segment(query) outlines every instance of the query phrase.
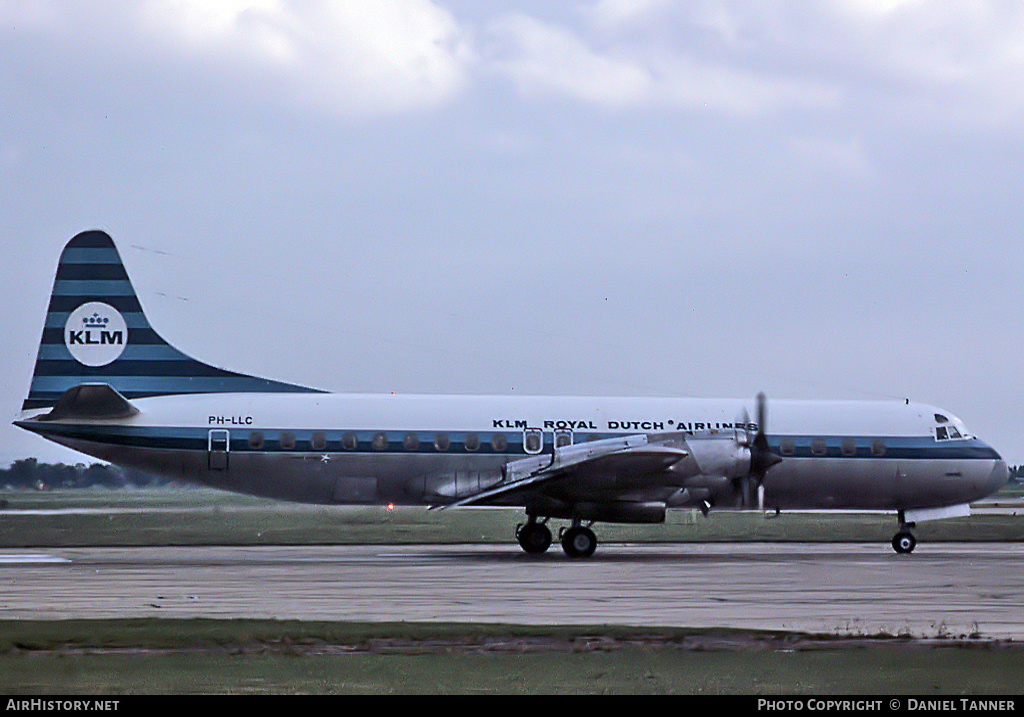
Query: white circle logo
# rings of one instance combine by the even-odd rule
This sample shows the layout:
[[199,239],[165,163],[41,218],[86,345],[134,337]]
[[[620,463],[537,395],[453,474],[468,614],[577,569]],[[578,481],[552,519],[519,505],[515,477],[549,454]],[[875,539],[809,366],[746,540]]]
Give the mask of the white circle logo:
[[65,326],[65,342],[69,351],[76,360],[86,366],[97,367],[107,365],[119,357],[127,344],[127,325],[122,315],[115,308],[100,302],[89,302],[80,306],[70,314]]

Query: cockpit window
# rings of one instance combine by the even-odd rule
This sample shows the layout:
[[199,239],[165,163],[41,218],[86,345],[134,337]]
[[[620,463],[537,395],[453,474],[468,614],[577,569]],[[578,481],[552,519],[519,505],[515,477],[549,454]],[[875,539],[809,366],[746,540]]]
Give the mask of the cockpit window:
[[968,438],[967,433],[962,433],[953,425],[951,424],[947,426],[938,426],[935,428],[936,440],[942,441],[945,440],[955,440]]
[[948,418],[941,414],[935,412],[934,418],[937,423],[944,424],[948,423]]

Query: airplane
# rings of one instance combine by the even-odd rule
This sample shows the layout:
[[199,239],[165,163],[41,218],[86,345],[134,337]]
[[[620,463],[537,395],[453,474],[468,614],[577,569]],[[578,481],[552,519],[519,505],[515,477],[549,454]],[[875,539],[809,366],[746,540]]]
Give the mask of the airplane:
[[552,545],[551,520],[569,521],[558,533],[565,556],[585,559],[596,551],[595,523],[662,524],[669,509],[788,511],[849,509],[894,512],[899,523],[891,545],[898,554],[915,550],[915,522],[968,515],[970,503],[996,492],[1009,478],[1002,457],[947,410],[907,401],[772,401],[769,427],[767,399],[731,399],[343,394],[238,373],[197,361],[174,348],[151,327],[110,235],[94,230],[74,235],[61,254],[31,384],[16,425],[61,445],[120,466],[245,494],[306,503],[420,506],[439,510],[465,506],[511,506],[524,509],[526,520],[513,531],[524,552],[538,556]]

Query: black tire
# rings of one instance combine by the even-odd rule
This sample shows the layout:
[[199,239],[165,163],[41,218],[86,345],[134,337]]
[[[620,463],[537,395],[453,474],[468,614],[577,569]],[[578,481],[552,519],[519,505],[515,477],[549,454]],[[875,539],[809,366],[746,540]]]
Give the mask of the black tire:
[[584,558],[589,557],[595,552],[597,545],[597,539],[595,534],[590,529],[578,526],[567,529],[562,535],[561,544],[566,555],[571,558]]
[[520,528],[516,534],[517,539],[520,545],[525,552],[532,555],[544,554],[550,546],[552,541],[552,536],[550,531],[546,525],[537,523],[528,523]]
[[892,546],[895,552],[899,554],[908,554],[912,552],[916,546],[916,538],[910,532],[904,531],[899,531],[894,537],[892,541]]

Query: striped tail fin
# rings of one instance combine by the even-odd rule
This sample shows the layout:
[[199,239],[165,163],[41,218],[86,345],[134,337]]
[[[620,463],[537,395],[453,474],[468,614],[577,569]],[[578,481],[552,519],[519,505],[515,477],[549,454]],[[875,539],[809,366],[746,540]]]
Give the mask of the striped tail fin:
[[84,383],[106,383],[128,399],[164,395],[241,392],[320,392],[314,389],[231,372],[204,364],[182,353],[165,341],[149,324],[111,237],[102,231],[88,231],[76,235],[66,246],[60,259],[29,394],[23,405],[23,410],[55,406],[64,391]]

